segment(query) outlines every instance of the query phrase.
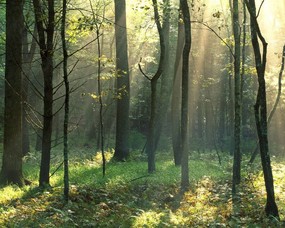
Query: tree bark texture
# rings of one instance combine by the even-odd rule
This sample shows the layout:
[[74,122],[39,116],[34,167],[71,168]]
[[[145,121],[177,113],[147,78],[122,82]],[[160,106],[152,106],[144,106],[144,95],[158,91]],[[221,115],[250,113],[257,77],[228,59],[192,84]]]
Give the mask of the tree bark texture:
[[24,185],[22,169],[22,103],[21,99],[22,81],[22,72],[21,68],[22,60],[22,43],[23,21],[23,0],[8,0],[6,3],[6,45],[5,88],[5,99],[4,122],[4,146],[2,168],[0,175],[0,182],[3,184],[7,184],[12,183],[20,186]]
[[[40,0],[33,0],[33,2],[35,13],[35,19],[37,27],[38,35],[38,41],[40,48],[40,52],[42,64],[42,68],[44,80],[44,104],[43,121],[42,144],[42,153],[40,169],[39,185],[42,186],[49,185],[50,180],[49,179],[50,164],[51,146],[52,127],[53,115],[53,59],[54,45],[53,38],[54,40],[55,21],[54,0],[47,0],[48,13],[46,16],[42,15],[43,10]],[[44,24],[48,25],[45,29]]]
[[69,198],[69,163],[68,154],[69,150],[68,145],[68,133],[69,113],[69,109],[70,91],[69,87],[68,70],[68,57],[66,41],[66,30],[65,32],[66,24],[67,2],[67,0],[63,0],[62,5],[62,10],[61,31],[62,48],[63,52],[63,73],[65,88],[65,101],[64,106],[65,106],[63,130],[64,128],[64,149],[63,153],[64,161],[64,197],[66,202],[68,202]]
[[234,130],[234,150],[233,173],[233,182],[232,191],[234,195],[236,191],[236,185],[240,183],[241,177],[241,152],[240,148],[241,132],[241,92],[240,85],[241,81],[240,74],[240,60],[241,54],[240,50],[241,46],[240,41],[240,35],[239,12],[239,5],[238,0],[233,0],[233,30],[235,47],[234,48],[234,77],[235,103],[234,101],[235,107]]
[[116,53],[117,89],[117,93],[121,94],[119,99],[117,101],[117,107],[116,130],[116,139],[115,152],[114,156],[116,160],[122,161],[126,159],[129,155],[129,112],[130,92],[129,73],[128,52],[127,41],[126,18],[126,7],[125,0],[115,0],[115,19]]
[[188,160],[189,162],[188,143],[188,99],[189,93],[188,89],[189,81],[189,58],[191,46],[191,31],[190,14],[188,5],[187,0],[180,0],[180,6],[182,10],[183,20],[184,24],[185,38],[185,42],[183,50],[183,54],[182,59],[183,59],[182,68],[182,85],[181,118],[181,141],[182,145],[181,146],[182,150],[181,173],[181,185],[182,189],[187,189],[189,186],[189,167]]
[[184,41],[184,27],[183,23],[181,23],[180,19],[182,19],[180,14],[179,13],[178,24],[178,36],[177,41],[176,54],[174,68],[174,74],[172,94],[171,103],[171,119],[172,139],[172,143],[174,158],[174,162],[176,166],[182,165],[181,164],[181,134],[180,127],[181,121],[180,117],[181,109],[181,76],[182,56]]

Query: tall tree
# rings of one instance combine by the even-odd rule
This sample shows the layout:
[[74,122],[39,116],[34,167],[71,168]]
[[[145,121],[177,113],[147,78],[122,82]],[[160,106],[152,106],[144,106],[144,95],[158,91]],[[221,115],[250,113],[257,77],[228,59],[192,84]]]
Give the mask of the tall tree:
[[[43,4],[43,2],[39,0],[33,0],[35,19],[37,27],[38,35],[38,43],[40,48],[41,62],[44,80],[44,104],[43,121],[42,144],[42,152],[40,170],[39,185],[41,186],[50,185],[49,176],[50,166],[51,144],[53,114],[53,63],[54,43],[55,21],[55,17],[54,0],[44,1],[48,4]],[[46,9],[42,9],[47,5],[47,15],[43,15]]]
[[189,85],[189,58],[191,47],[191,30],[190,13],[188,4],[186,0],[180,0],[180,7],[182,11],[184,25],[185,37],[185,42],[183,50],[183,54],[182,59],[183,59],[182,66],[182,94],[181,99],[182,97],[181,106],[181,145],[182,152],[181,159],[182,157],[181,166],[181,186],[183,190],[189,187],[189,167],[188,160],[189,162],[188,143],[188,101],[189,93],[188,89]]
[[157,113],[157,120],[155,132],[155,146],[154,144],[155,149],[157,149],[160,138],[162,131],[168,112],[170,101],[171,95],[172,95],[170,91],[171,91],[172,85],[170,77],[171,77],[172,66],[173,64],[172,60],[170,57],[170,21],[171,9],[170,0],[163,0],[163,12],[162,19],[163,17],[162,24],[162,28],[165,41],[165,59],[163,69],[164,69],[163,74],[161,78],[160,97],[159,101],[159,106],[161,110],[165,110],[165,111]]
[[[271,121],[279,103],[281,97],[282,87],[282,79],[285,63],[285,44],[283,47],[282,53],[281,64],[278,79],[278,90],[276,98],[273,106],[270,112],[269,113],[267,121],[268,127],[270,127],[270,125]],[[258,148],[259,150],[258,143],[257,141],[253,154],[252,152],[252,154],[250,159],[248,163],[251,164],[253,163],[258,153]]]
[[[252,44],[254,52],[256,69],[258,78],[258,84],[259,84],[255,106],[254,106],[257,131],[259,142],[260,154],[264,177],[266,191],[267,193],[267,199],[265,209],[266,215],[275,217],[279,219],[279,215],[278,208],[275,201],[274,187],[274,183],[269,152],[268,141],[267,110],[266,88],[265,75],[266,66],[267,58],[267,43],[261,32],[257,19],[255,0],[245,0],[246,5],[250,15],[251,36]],[[259,42],[260,41],[262,45],[262,50],[261,50]]]
[[[173,87],[171,105],[171,119],[172,141],[172,145],[174,157],[174,162],[176,166],[181,165],[181,136],[180,125],[181,123],[180,118],[181,102],[177,102],[181,100],[181,92],[180,88],[181,82],[181,68],[182,56],[184,41],[184,26],[182,22],[182,16],[179,12],[178,24],[178,33],[176,50],[176,54],[174,68],[174,72]],[[181,11],[181,7],[179,11],[180,12],[182,12]]]
[[158,10],[158,5],[156,0],[153,0],[154,13],[154,17],[158,32],[159,36],[160,44],[160,56],[158,68],[156,72],[153,77],[149,77],[143,72],[140,63],[139,66],[140,70],[144,75],[151,83],[151,110],[149,124],[149,125],[146,148],[146,152],[148,156],[148,172],[151,173],[155,171],[155,126],[157,115],[157,86],[158,80],[162,74],[163,72],[163,67],[165,59],[165,41],[162,27]]
[[114,156],[116,160],[123,161],[128,157],[129,153],[129,102],[130,96],[129,72],[128,53],[127,40],[126,17],[126,7],[125,0],[114,0],[115,4],[115,22],[116,56],[117,88],[117,92],[122,94],[117,101],[117,107],[116,130],[116,139],[115,152]]
[[62,10],[61,31],[62,48],[63,52],[63,73],[65,88],[65,102],[64,123],[64,154],[63,152],[64,158],[64,196],[66,203],[69,199],[69,179],[68,148],[68,133],[69,111],[69,105],[70,91],[69,86],[68,71],[68,67],[67,65],[68,61],[68,57],[66,39],[66,24],[67,4],[67,0],[63,0],[62,5]]
[[5,74],[5,99],[4,122],[4,147],[2,167],[0,175],[0,181],[2,184],[13,183],[22,186],[24,182],[22,170],[22,103],[21,99],[22,79],[22,71],[21,67],[22,61],[22,43],[23,21],[23,0],[8,0],[6,3],[6,56],[5,63],[6,61]]
[[232,191],[235,195],[236,189],[236,185],[240,183],[241,175],[241,153],[240,148],[241,130],[241,91],[240,86],[241,82],[240,69],[240,58],[241,54],[240,50],[241,46],[240,41],[240,34],[239,11],[239,4],[238,0],[233,0],[233,24],[234,44],[235,42],[234,51],[234,80],[235,100],[234,105],[235,103],[234,134],[234,150],[233,173],[233,182]]

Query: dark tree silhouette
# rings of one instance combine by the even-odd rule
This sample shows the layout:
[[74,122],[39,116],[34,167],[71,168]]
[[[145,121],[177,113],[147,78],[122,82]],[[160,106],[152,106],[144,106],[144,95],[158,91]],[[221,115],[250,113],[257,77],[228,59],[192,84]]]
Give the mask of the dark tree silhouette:
[[[255,59],[255,63],[257,72],[259,86],[255,106],[254,105],[255,113],[255,117],[257,130],[259,141],[259,145],[262,165],[267,196],[265,211],[268,216],[273,216],[279,219],[278,208],[275,201],[274,186],[273,176],[272,171],[268,145],[268,137],[267,114],[266,91],[265,74],[267,55],[267,43],[260,30],[259,25],[257,21],[256,11],[255,0],[245,0],[246,5],[248,10],[250,14],[251,30],[251,36]],[[261,52],[259,41],[260,39],[262,46],[262,50]]]
[[53,114],[53,74],[54,69],[53,64],[54,42],[55,20],[54,0],[47,1],[47,15],[43,15],[44,10],[41,1],[37,0],[33,0],[35,18],[38,34],[38,43],[40,48],[41,62],[44,80],[44,104],[43,121],[42,144],[42,153],[40,169],[39,185],[42,186],[49,185],[50,183],[49,177],[50,167],[51,143],[52,130]]
[[62,5],[62,11],[61,32],[62,45],[63,55],[63,73],[65,88],[65,102],[64,123],[64,127],[63,125],[64,133],[64,151],[63,156],[64,154],[64,196],[66,203],[69,199],[69,169],[68,150],[69,152],[68,145],[68,133],[69,111],[69,107],[70,91],[69,86],[68,71],[68,67],[67,65],[68,61],[68,57],[66,41],[66,29],[65,31],[66,25],[67,1],[65,0],[64,0],[63,0]]
[[2,168],[0,175],[0,182],[3,184],[12,183],[17,184],[20,186],[24,185],[24,182],[22,170],[22,103],[21,99],[22,81],[22,43],[23,21],[23,0],[6,1],[6,56],[5,63],[6,61],[5,74],[5,99],[4,122],[4,146]]
[[159,34],[160,46],[160,56],[158,68],[156,72],[153,77],[149,77],[143,72],[140,63],[139,66],[140,70],[143,74],[151,83],[151,111],[149,123],[148,135],[147,137],[146,152],[148,156],[148,172],[151,173],[155,171],[155,126],[157,114],[157,84],[158,80],[162,74],[163,72],[163,67],[165,59],[165,41],[162,27],[161,25],[157,2],[156,0],[153,0],[154,13],[154,17],[157,28]]
[[188,4],[186,0],[180,0],[180,7],[182,11],[184,25],[185,37],[185,42],[182,57],[183,60],[182,65],[182,94],[181,99],[182,97],[181,106],[181,145],[182,152],[181,159],[182,157],[181,166],[181,186],[183,190],[189,187],[189,167],[188,160],[189,162],[188,143],[188,111],[189,77],[189,58],[191,47],[191,32],[190,13]]

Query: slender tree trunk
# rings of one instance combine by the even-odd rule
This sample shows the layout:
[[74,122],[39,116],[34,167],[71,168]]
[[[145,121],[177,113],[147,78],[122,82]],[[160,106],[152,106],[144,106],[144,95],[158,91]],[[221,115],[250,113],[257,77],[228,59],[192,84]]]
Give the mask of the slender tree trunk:
[[157,80],[151,80],[151,111],[149,125],[149,129],[146,147],[146,149],[148,157],[148,172],[151,173],[155,171],[156,170],[155,163],[155,118],[156,114],[157,92]]
[[188,89],[189,81],[189,58],[191,47],[191,32],[190,13],[188,5],[187,0],[180,0],[180,4],[182,11],[183,19],[184,23],[185,37],[185,42],[183,51],[182,78],[182,91],[181,114],[181,136],[182,140],[181,141],[182,145],[181,146],[182,150],[181,173],[181,188],[186,190],[189,186],[189,167],[188,160],[189,162],[188,143],[188,100],[189,93]]
[[64,150],[63,154],[64,160],[64,197],[66,202],[68,202],[69,198],[69,168],[68,161],[69,163],[68,154],[68,133],[69,111],[69,96],[70,92],[69,88],[68,69],[67,63],[68,61],[68,57],[66,41],[65,35],[66,17],[67,5],[67,1],[63,0],[62,7],[62,11],[61,32],[62,45],[63,55],[63,72],[65,88],[65,102],[64,123]]
[[2,169],[0,175],[0,184],[7,184],[12,183],[20,186],[24,185],[24,182],[22,170],[22,103],[21,99],[22,81],[22,72],[21,68],[22,62],[22,43],[23,21],[23,0],[6,1],[6,43],[5,76],[5,99],[4,122],[4,147],[2,163]]
[[160,56],[158,69],[152,78],[148,77],[142,70],[142,69],[139,63],[139,66],[140,70],[143,74],[151,83],[151,110],[148,133],[146,148],[146,152],[148,156],[148,172],[150,173],[155,172],[155,123],[157,116],[156,104],[157,94],[157,82],[163,72],[163,68],[165,59],[165,40],[162,27],[160,21],[160,17],[158,12],[158,8],[157,1],[153,0],[154,13],[154,17],[157,28],[159,34],[160,46]]
[[[279,73],[278,82],[278,90],[275,102],[274,103],[273,107],[269,114],[268,119],[268,127],[270,127],[270,124],[274,114],[276,110],[281,96],[282,88],[282,78],[284,69],[285,61],[285,44],[283,47],[282,56],[281,65]],[[254,151],[251,156],[249,163],[250,164],[252,164],[254,161],[258,153],[259,146],[257,141]]]
[[235,91],[235,105],[234,138],[234,150],[233,173],[233,182],[232,191],[234,195],[236,192],[236,185],[240,183],[241,177],[241,153],[240,149],[241,131],[241,97],[240,80],[241,82],[240,73],[240,34],[239,29],[240,31],[239,18],[239,5],[238,0],[233,0],[233,29],[235,45],[234,60],[234,77],[235,87],[234,85]]
[[[257,131],[258,135],[261,159],[267,196],[267,200],[266,204],[265,211],[268,216],[272,216],[279,219],[279,215],[278,208],[275,201],[274,187],[274,183],[269,153],[268,142],[268,138],[267,131],[268,133],[267,119],[266,86],[265,79],[265,75],[267,52],[267,43],[262,34],[260,30],[256,15],[256,8],[254,0],[245,0],[246,5],[248,10],[250,14],[251,28],[251,35],[253,48],[255,57],[255,61],[259,85],[258,90],[255,107],[254,105]],[[260,49],[259,40],[261,41],[262,45],[262,53]]]
[[33,2],[35,13],[35,18],[39,39],[38,44],[39,42],[42,64],[42,68],[44,79],[44,104],[43,123],[42,146],[42,153],[40,169],[39,185],[43,187],[50,184],[49,176],[50,166],[51,140],[52,132],[53,110],[53,59],[54,45],[53,41],[54,37],[55,17],[54,4],[54,0],[50,0],[47,5],[48,9],[47,21],[47,28],[44,27],[44,15],[42,15],[42,6],[39,0],[33,0]]
[[[101,71],[102,63],[101,64],[102,51],[100,39],[100,32],[101,24],[97,23],[94,25],[96,26],[97,46],[98,57],[97,68],[97,82],[98,88],[97,86],[98,91],[99,101],[99,136],[97,137],[101,138],[99,140],[101,153],[102,159],[102,171],[103,177],[105,177],[106,171],[106,160],[104,148],[105,146],[105,136],[104,132],[105,128],[104,126],[103,111],[104,106],[103,99],[101,75]],[[99,21],[98,19],[93,8],[92,2],[93,1],[89,0],[90,8],[91,6],[93,19],[95,21]]]
[[171,91],[170,69],[171,63],[172,65],[170,58],[170,46],[169,39],[170,27],[170,23],[169,21],[171,12],[170,11],[170,4],[169,0],[163,0],[164,4],[163,13],[163,22],[162,27],[164,35],[165,43],[165,59],[163,68],[164,70],[161,80],[160,98],[158,102],[161,110],[165,110],[157,113],[157,123],[155,127],[155,140],[154,144],[155,151],[157,148],[164,124],[167,116],[170,102],[171,94],[169,91]]
[[126,7],[125,0],[115,0],[115,25],[116,47],[116,60],[117,82],[117,93],[121,94],[119,99],[117,101],[117,107],[116,130],[116,141],[114,158],[119,161],[124,161],[129,155],[129,105],[130,93],[129,74],[128,53],[127,40],[126,17]]
[[176,54],[174,68],[174,74],[171,105],[171,119],[172,139],[172,143],[174,158],[174,162],[176,166],[182,165],[181,164],[181,135],[180,126],[181,122],[179,114],[181,109],[181,101],[180,103],[181,97],[181,71],[182,61],[181,61],[183,49],[184,39],[184,28],[183,23],[181,23],[180,19],[182,19],[180,14],[179,13],[178,24],[178,36],[177,41]]

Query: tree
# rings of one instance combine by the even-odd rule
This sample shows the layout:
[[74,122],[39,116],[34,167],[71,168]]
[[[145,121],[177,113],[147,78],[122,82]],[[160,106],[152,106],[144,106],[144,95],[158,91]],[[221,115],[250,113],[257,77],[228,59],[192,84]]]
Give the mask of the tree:
[[162,76],[160,79],[161,83],[160,90],[160,96],[159,94],[160,99],[158,100],[158,104],[161,110],[165,110],[165,111],[157,113],[157,119],[155,129],[155,144],[154,146],[155,150],[157,149],[162,132],[168,112],[170,101],[170,100],[172,93],[170,92],[172,88],[172,83],[171,76],[172,67],[173,63],[171,58],[170,60],[170,53],[171,49],[170,44],[170,21],[171,9],[171,5],[169,0],[163,0],[163,4],[162,27],[165,43],[165,57]]
[[20,186],[24,185],[24,182],[22,170],[22,103],[21,99],[22,81],[22,71],[21,67],[22,63],[22,43],[23,21],[23,0],[10,0],[6,2],[6,56],[5,63],[6,61],[5,74],[5,100],[4,123],[4,147],[2,169],[0,175],[0,182],[3,184],[12,183],[17,184]]
[[178,34],[177,41],[176,54],[174,68],[173,90],[172,94],[171,109],[171,121],[172,127],[171,125],[172,133],[172,143],[174,158],[174,162],[176,166],[181,165],[181,136],[180,125],[181,123],[179,113],[180,115],[181,103],[177,101],[181,101],[181,92],[180,88],[181,82],[181,60],[184,42],[184,28],[183,23],[181,23],[182,19],[181,17],[181,13],[179,13],[178,24]]
[[68,57],[66,41],[66,29],[65,31],[66,25],[67,1],[65,0],[64,0],[63,0],[62,5],[62,10],[61,31],[62,47],[63,53],[63,72],[65,88],[65,99],[64,126],[64,154],[63,152],[64,158],[64,196],[66,203],[69,199],[69,180],[68,149],[68,133],[69,111],[69,107],[70,91],[69,87],[68,70],[67,64],[68,62]]
[[[267,199],[265,209],[266,215],[275,217],[279,220],[278,208],[275,201],[274,184],[268,145],[268,138],[267,131],[268,133],[267,118],[267,107],[265,73],[267,57],[267,43],[261,32],[259,25],[257,21],[256,6],[254,0],[245,0],[246,5],[250,15],[251,36],[252,44],[254,52],[255,59],[255,63],[258,79],[258,89],[255,106],[254,106],[257,131],[259,142],[261,160],[263,171],[265,184],[267,195]],[[261,50],[259,42],[260,41],[262,45],[262,50]]]
[[[278,78],[278,90],[276,98],[273,106],[268,116],[267,122],[268,126],[269,127],[274,114],[276,110],[279,103],[281,97],[282,87],[282,77],[284,69],[285,61],[285,44],[283,47],[282,53],[281,64],[279,73]],[[254,150],[248,163],[251,164],[253,163],[258,153],[258,148],[259,150],[258,143],[259,142],[257,142]]]
[[240,50],[241,45],[240,42],[240,36],[239,13],[239,5],[238,0],[233,0],[233,22],[234,44],[235,42],[234,51],[234,77],[235,103],[235,107],[234,140],[234,150],[233,173],[233,183],[232,190],[234,195],[236,191],[236,185],[240,183],[241,175],[241,153],[240,149],[241,129],[241,91],[240,86],[241,82],[240,69],[240,55],[241,57]]
[[42,152],[40,170],[39,185],[42,186],[49,185],[50,158],[51,152],[52,120],[53,122],[53,62],[54,44],[55,20],[54,0],[47,1],[47,8],[48,12],[47,15],[43,15],[44,10],[42,2],[38,0],[33,0],[33,4],[34,8],[35,18],[38,34],[38,42],[40,49],[41,61],[41,65],[43,73],[44,81],[44,104],[43,121],[42,144]]
[[191,47],[191,32],[190,13],[188,5],[187,0],[180,0],[181,9],[183,18],[185,35],[185,41],[182,58],[183,59],[182,66],[182,94],[181,99],[182,97],[181,104],[181,146],[182,152],[181,159],[182,157],[181,166],[181,186],[183,190],[189,187],[189,167],[188,160],[189,162],[188,143],[188,96],[189,90],[188,92],[189,80],[189,58]]
[[115,0],[115,19],[116,53],[116,66],[117,78],[116,85],[117,91],[120,95],[117,101],[117,107],[116,130],[116,141],[114,158],[117,160],[122,161],[126,159],[129,155],[129,107],[130,91],[129,74],[128,53],[127,40],[126,17],[126,7],[125,0]]
[[159,34],[160,46],[160,56],[158,68],[156,72],[153,77],[149,77],[143,72],[140,63],[139,66],[140,70],[146,78],[150,81],[151,85],[151,111],[150,116],[148,133],[147,137],[146,152],[148,156],[148,172],[151,173],[155,171],[155,126],[157,115],[157,84],[158,80],[162,74],[163,72],[163,67],[165,59],[165,40],[158,10],[157,0],[153,0],[154,13],[154,17],[157,28]]

